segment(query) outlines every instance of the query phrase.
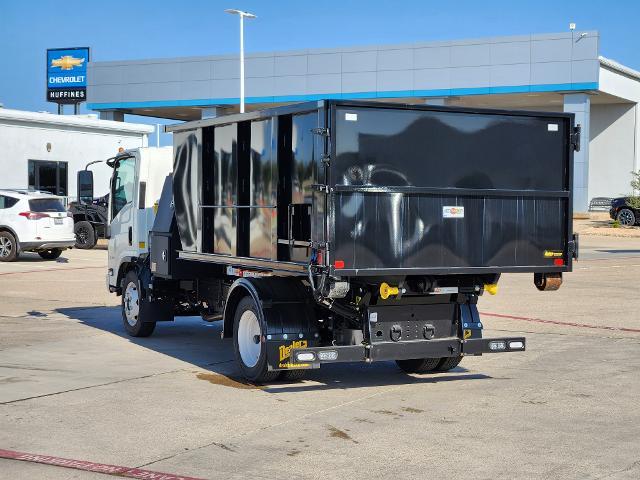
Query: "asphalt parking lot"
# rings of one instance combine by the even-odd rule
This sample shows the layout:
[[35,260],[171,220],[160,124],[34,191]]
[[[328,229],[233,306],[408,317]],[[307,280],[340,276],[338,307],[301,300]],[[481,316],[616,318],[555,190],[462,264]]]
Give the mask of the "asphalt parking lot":
[[[466,358],[457,369],[447,374],[409,375],[400,372],[393,363],[334,365],[312,372],[306,381],[258,387],[239,382],[230,344],[219,340],[220,326],[192,318],[159,325],[151,338],[134,340],[123,335],[117,298],[105,291],[106,250],[67,251],[57,263],[27,255],[17,263],[0,265],[0,449],[153,471],[200,478],[307,478],[594,479],[640,479],[640,239],[581,237],[581,259],[558,292],[537,292],[529,275],[504,275],[498,296],[481,298],[486,336],[526,335],[529,349],[524,353]],[[0,478],[99,479],[108,475],[23,461],[0,459]],[[164,478],[143,472],[135,478]]]

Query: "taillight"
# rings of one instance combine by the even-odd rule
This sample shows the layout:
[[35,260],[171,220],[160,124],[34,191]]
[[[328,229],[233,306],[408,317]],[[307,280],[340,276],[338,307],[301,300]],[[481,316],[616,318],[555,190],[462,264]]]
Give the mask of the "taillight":
[[36,220],[49,217],[49,215],[45,213],[39,212],[32,212],[29,211],[25,212],[21,212],[17,215],[23,216],[29,220]]

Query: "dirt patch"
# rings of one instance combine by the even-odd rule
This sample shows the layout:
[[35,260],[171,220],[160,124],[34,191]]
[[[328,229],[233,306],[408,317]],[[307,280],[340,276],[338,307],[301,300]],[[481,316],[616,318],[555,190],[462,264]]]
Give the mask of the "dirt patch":
[[293,449],[287,453],[287,456],[291,456],[292,457],[297,455],[301,453],[301,451],[296,449]]
[[220,374],[198,373],[195,376],[199,379],[207,381],[212,384],[235,388],[238,389],[263,389],[264,387],[257,385],[252,384],[238,379],[238,380]]
[[386,415],[390,415],[391,416],[396,415],[396,413],[392,411],[388,410],[377,410],[372,412],[375,413]]
[[349,434],[333,426],[329,425],[327,427],[329,431],[331,437],[340,439],[350,441],[357,444],[358,442],[352,438]]
[[423,410],[411,407],[403,407],[402,410],[409,413],[422,413],[425,411]]
[[578,232],[582,235],[595,236],[622,237],[640,238],[640,228],[636,227],[623,227],[615,228],[608,226],[593,226],[591,227],[587,227]]
[[363,418],[354,418],[353,421],[360,423],[365,423],[374,424],[375,422],[369,419]]
[[640,238],[640,227],[630,227],[620,226],[616,228],[613,227],[613,220],[609,218],[609,214],[604,212],[592,212],[588,219],[580,220],[574,220],[573,231],[581,235],[594,236],[623,237]]

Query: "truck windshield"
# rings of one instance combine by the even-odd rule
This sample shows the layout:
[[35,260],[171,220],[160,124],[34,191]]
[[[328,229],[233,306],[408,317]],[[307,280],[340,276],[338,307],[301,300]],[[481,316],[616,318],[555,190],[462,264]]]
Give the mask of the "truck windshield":
[[29,207],[30,211],[35,212],[65,212],[65,208],[61,200],[54,198],[43,198],[39,199],[35,199],[29,200]]
[[135,158],[131,157],[122,160],[118,162],[117,167],[113,181],[113,218],[119,213],[122,208],[133,200],[135,167]]

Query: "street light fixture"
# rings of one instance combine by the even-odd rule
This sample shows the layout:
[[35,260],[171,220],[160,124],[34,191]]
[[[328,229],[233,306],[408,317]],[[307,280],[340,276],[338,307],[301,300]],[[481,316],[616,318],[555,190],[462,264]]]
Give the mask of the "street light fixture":
[[243,33],[244,25],[244,18],[258,18],[254,14],[247,12],[235,9],[225,9],[226,13],[239,15],[240,21],[240,113],[244,113],[245,109],[244,81],[244,37]]

